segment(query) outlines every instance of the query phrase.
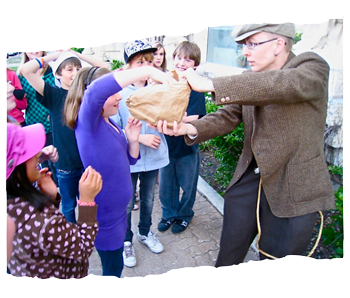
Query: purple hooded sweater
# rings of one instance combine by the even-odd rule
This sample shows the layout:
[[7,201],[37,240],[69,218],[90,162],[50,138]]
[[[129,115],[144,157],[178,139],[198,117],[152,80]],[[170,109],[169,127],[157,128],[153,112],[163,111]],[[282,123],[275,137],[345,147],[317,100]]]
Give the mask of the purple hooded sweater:
[[103,182],[102,190],[96,197],[95,201],[98,206],[97,216],[97,220],[99,224],[99,230],[95,242],[95,248],[106,251],[120,249],[123,245],[127,227],[126,216],[126,209],[129,202],[132,197],[133,190],[130,172],[130,166],[136,163],[137,159],[132,158],[129,154],[126,138],[122,130],[116,123],[111,120],[111,123],[117,127],[120,132],[119,133],[101,117],[101,111],[104,104],[108,97],[118,92],[122,89],[114,78],[113,73],[109,73],[97,79],[90,84],[85,92],[79,112],[75,133],[81,159],[85,168],[90,165],[101,174]]

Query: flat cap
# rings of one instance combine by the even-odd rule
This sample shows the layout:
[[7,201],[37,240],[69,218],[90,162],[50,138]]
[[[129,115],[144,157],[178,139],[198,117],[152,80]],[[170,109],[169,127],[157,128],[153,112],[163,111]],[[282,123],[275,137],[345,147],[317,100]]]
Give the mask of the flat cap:
[[249,24],[241,26],[238,30],[233,33],[236,42],[240,44],[244,43],[244,40],[250,36],[260,32],[267,32],[285,36],[292,39],[295,37],[295,25],[292,23],[272,24],[265,23],[261,24]]

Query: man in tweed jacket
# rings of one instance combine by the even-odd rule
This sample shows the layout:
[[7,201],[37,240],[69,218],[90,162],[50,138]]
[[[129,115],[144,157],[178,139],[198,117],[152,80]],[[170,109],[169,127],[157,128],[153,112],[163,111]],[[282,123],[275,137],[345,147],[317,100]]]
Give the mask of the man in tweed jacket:
[[[334,208],[333,190],[323,153],[323,137],[327,112],[329,66],[321,57],[314,53],[308,52],[295,56],[291,51],[295,29],[294,24],[255,24],[245,25],[237,32],[235,41],[245,45],[243,53],[252,69],[241,74],[207,80],[187,70],[186,77],[193,90],[201,92],[212,92],[213,101],[217,104],[225,106],[217,111],[190,123],[174,123],[174,130],[168,129],[165,121],[158,124],[158,130],[171,135],[184,135],[189,146],[232,131],[243,121],[245,135],[244,148],[239,160],[235,173],[225,194],[224,219],[219,252],[216,267],[242,263],[250,246],[258,232],[257,223],[261,225],[261,236],[259,246],[261,250],[260,260],[266,256],[279,258],[288,255],[303,255],[308,246],[317,217],[317,211]],[[260,177],[262,186],[259,198],[259,222],[256,215]]]

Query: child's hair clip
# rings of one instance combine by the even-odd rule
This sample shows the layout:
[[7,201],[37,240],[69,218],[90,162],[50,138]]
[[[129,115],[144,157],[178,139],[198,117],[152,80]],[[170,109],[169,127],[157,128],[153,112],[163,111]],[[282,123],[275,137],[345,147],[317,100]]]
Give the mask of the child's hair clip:
[[93,76],[96,71],[99,67],[94,66],[90,68],[87,73],[84,81],[85,88],[87,88],[87,87],[91,82]]

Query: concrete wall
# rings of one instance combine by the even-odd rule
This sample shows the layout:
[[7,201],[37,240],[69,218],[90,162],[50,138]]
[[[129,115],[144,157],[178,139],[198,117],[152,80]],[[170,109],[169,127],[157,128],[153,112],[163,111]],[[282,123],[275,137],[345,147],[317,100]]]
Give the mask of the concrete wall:
[[337,20],[333,19],[321,24],[312,24],[299,26],[299,30],[303,32],[302,39],[295,47],[293,51],[297,54],[310,50],[322,56],[328,63],[330,67],[329,90],[328,112],[327,116],[325,136],[325,153],[327,162],[332,165],[343,166],[343,20]]

